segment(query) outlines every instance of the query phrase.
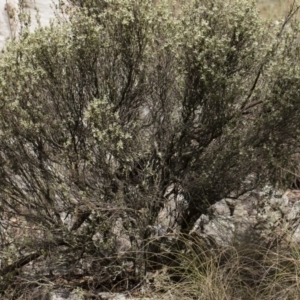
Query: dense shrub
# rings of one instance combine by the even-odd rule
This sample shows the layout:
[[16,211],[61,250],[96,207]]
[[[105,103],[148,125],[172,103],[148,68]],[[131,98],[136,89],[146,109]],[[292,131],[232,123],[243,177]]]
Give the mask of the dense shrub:
[[[31,276],[40,276],[41,269],[55,277],[91,274],[93,278],[92,286],[107,284],[115,285],[117,280],[133,276],[138,281],[146,270],[147,253],[156,248],[149,242],[159,213],[168,200],[184,196],[186,206],[177,221],[182,232],[188,232],[196,220],[212,204],[225,197],[236,197],[251,189],[270,183],[276,186],[288,183],[298,149],[300,112],[299,90],[300,86],[299,49],[299,26],[291,21],[293,9],[285,21],[267,25],[260,21],[253,3],[249,1],[193,0],[184,3],[165,1],[107,0],[91,1],[70,1],[73,7],[66,10],[69,15],[68,21],[59,21],[47,28],[39,28],[30,35],[24,27],[20,40],[9,43],[0,58],[0,127],[1,139],[0,148],[1,178],[0,182],[3,258],[2,275],[6,275],[14,269],[35,262],[39,267],[35,274],[31,269]],[[131,271],[124,268],[124,262],[132,262],[133,266]],[[128,250],[120,254],[120,245]]]

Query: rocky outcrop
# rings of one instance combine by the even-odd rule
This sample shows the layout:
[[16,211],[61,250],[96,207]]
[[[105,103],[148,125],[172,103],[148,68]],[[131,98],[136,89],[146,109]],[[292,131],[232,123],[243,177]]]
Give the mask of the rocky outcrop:
[[193,229],[190,233],[196,232],[205,238],[209,238],[222,246],[242,241],[251,242],[263,241],[268,242],[275,238],[287,242],[300,242],[300,190],[274,191],[270,187],[266,187],[261,191],[252,191],[236,199],[224,199],[211,206],[207,215],[202,215],[197,221]]

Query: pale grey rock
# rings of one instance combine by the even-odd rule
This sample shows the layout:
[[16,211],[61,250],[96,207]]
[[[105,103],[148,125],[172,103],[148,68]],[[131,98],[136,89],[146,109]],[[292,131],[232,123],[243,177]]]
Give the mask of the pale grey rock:
[[102,292],[100,294],[99,292],[99,297],[100,295],[101,299],[106,300],[124,300],[128,299],[125,294],[119,293]]
[[154,226],[160,226],[161,229],[167,232],[169,228],[174,233],[179,229],[178,222],[180,218],[181,214],[185,207],[187,207],[187,203],[181,191],[181,187],[177,187],[172,184],[168,188],[164,196],[167,200],[163,208],[158,215],[157,222]]
[[291,210],[287,213],[286,219],[289,221],[291,221],[299,218],[300,216],[300,198],[299,201],[295,202],[292,206]]
[[284,192],[280,190],[274,191],[271,187],[267,186],[259,191],[252,191],[236,199],[224,199],[213,205],[209,210],[208,215],[202,215],[197,221],[193,229],[190,233],[197,231],[202,236],[206,236],[214,239],[216,243],[222,246],[228,245],[233,242],[245,240],[254,242],[255,238],[272,238],[277,234],[286,237],[287,241],[300,242],[300,191],[296,190],[288,190]]
[[292,235],[291,239],[296,243],[300,243],[300,225],[297,225],[292,234]]
[[49,293],[48,294],[48,298],[46,299],[53,300],[75,300],[96,299],[97,295],[101,300],[179,300],[179,298],[174,296],[170,292],[165,295],[160,295],[149,297],[145,297],[141,296],[139,297],[127,295],[125,293],[121,293],[103,292],[93,293],[93,298],[89,297],[89,293],[81,290],[75,290],[71,292],[62,290],[56,290]]
[[202,214],[199,219],[195,222],[194,226],[190,233],[190,234],[197,231],[197,230],[202,231],[205,225],[209,224],[209,216]]
[[228,205],[228,201],[225,200],[227,199],[224,199],[220,201],[211,206],[210,209],[211,214],[214,215],[226,217],[229,217],[230,215],[230,209]]
[[52,290],[48,295],[48,299],[51,300],[85,300],[83,291],[79,290],[75,290],[71,292],[67,290]]
[[227,217],[217,217],[219,218],[212,219],[204,228],[202,232],[203,233],[214,240],[216,243],[222,245],[227,244],[227,240],[232,240],[234,235],[235,229],[235,224]]

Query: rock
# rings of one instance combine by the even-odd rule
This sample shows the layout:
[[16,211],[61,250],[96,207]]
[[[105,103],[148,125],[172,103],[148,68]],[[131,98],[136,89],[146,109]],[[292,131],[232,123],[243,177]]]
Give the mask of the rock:
[[85,300],[84,295],[82,291],[78,289],[71,292],[71,291],[64,289],[57,289],[59,290],[54,290],[50,292],[49,291],[48,298],[50,300]]
[[119,293],[102,292],[98,294],[101,298],[99,299],[108,300],[124,300],[128,299],[125,294]]
[[161,228],[162,230],[166,232],[170,229],[174,233],[179,229],[178,222],[180,218],[182,211],[187,207],[187,203],[182,193],[181,192],[181,188],[173,185],[172,183],[168,188],[165,194],[165,198],[169,200],[165,204],[163,209],[160,212],[157,219],[157,223],[154,226]]
[[238,242],[247,239],[247,241],[255,241],[252,239],[264,237],[268,239],[280,235],[285,237],[287,241],[300,242],[300,190],[274,191],[267,186],[260,191],[252,191],[236,199],[224,199],[211,206],[208,215],[202,215],[197,221],[191,233],[197,231],[203,236],[213,238],[218,245],[223,246],[231,244],[233,241]]
[[[224,199],[216,203],[210,207],[209,211],[211,215],[216,216],[229,217],[231,214],[231,210],[229,206],[228,205],[228,201],[225,200],[227,199]],[[234,202],[230,202],[231,204]]]
[[178,300],[180,299],[174,297],[171,294],[148,297],[139,296],[135,297],[128,295],[124,293],[101,292],[91,294],[82,290],[78,289],[79,290],[70,291],[72,292],[65,290],[54,290],[49,293],[48,292],[46,297],[40,299],[59,300],[84,300],[88,299],[111,300],[164,300]]

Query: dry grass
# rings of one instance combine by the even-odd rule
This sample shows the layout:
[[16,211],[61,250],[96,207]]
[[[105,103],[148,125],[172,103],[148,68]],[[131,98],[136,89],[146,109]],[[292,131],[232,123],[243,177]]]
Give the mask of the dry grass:
[[168,272],[162,272],[155,280],[157,289],[161,291],[164,286],[167,294],[172,295],[172,299],[231,300],[269,300],[274,299],[289,300],[300,299],[300,252],[299,245],[291,245],[287,247],[278,246],[271,249],[266,246],[258,244],[251,244],[246,242],[241,245],[228,247],[220,249],[208,247],[202,240],[196,237],[192,238],[183,237],[181,240],[185,247],[185,251],[178,251],[175,256],[176,264],[169,268]]

